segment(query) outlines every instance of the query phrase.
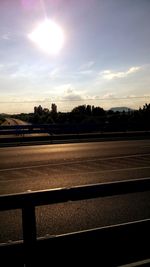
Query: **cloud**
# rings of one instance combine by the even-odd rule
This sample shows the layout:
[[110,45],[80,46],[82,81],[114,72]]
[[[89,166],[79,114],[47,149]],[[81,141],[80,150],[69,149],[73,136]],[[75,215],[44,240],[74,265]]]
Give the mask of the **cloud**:
[[65,83],[67,84],[62,84],[54,87],[54,92],[57,94],[64,94],[64,92],[72,88],[72,85],[69,83]]
[[82,65],[81,65],[79,69],[82,70],[86,70],[91,68],[95,63],[94,61],[89,61],[87,62]]
[[130,69],[127,71],[127,74],[130,74],[138,71],[142,68],[139,66],[135,67],[128,68]]
[[2,34],[0,38],[3,40],[7,40],[5,41],[10,40],[10,33],[4,33],[6,34]]
[[60,101],[67,100],[76,101],[84,99],[84,92],[78,91],[74,88],[72,84],[68,83],[69,84],[63,84],[59,86],[54,87],[55,97],[59,98]]
[[60,68],[56,68],[54,69],[50,72],[49,77],[52,79],[57,78],[60,74]]
[[93,70],[89,69],[87,70],[83,70],[79,72],[79,74],[88,75],[92,74],[93,72]]
[[84,99],[82,95],[83,94],[74,90],[70,91],[71,92],[67,91],[66,91],[63,97],[63,99],[67,100],[71,100],[74,101],[72,100],[76,101]]
[[128,69],[129,70],[122,72],[124,71],[114,72],[110,70],[105,70],[100,73],[100,76],[105,79],[110,80],[118,78],[124,78],[131,74],[135,73],[141,69],[141,67],[139,66],[134,66],[136,67],[132,67]]
[[103,97],[103,99],[111,99],[116,97],[116,94],[112,93],[106,93]]
[[9,62],[11,63],[0,64],[0,78],[6,78],[8,81],[8,78],[12,78],[12,77],[18,70],[18,63],[16,62]]
[[30,77],[38,79],[41,77],[45,77],[46,76],[45,73],[47,72],[48,74],[48,67],[42,66],[44,65],[39,66],[35,64],[20,64],[16,62],[8,64],[5,67],[5,73],[10,79],[14,79]]
[[80,100],[85,99],[83,97],[83,93],[75,90],[71,85],[69,87],[64,90],[64,92],[63,99],[68,100]]
[[23,78],[32,77],[33,76],[31,71],[30,73],[30,70],[25,69],[21,68],[17,70],[11,73],[10,72],[9,78],[14,79]]
[[87,62],[80,66],[78,73],[79,75],[83,75],[87,76],[93,74],[94,70],[93,72],[93,69],[90,68],[96,63],[94,61],[90,61],[88,62]]

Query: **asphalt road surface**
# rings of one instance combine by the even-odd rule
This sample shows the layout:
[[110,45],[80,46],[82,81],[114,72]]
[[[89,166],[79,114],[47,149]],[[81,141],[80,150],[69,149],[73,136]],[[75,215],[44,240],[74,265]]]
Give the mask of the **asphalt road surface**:
[[5,118],[5,121],[0,125],[6,126],[4,125],[8,126],[7,125],[9,126],[10,125],[14,126],[12,125],[26,125],[30,124],[26,122],[19,119],[11,118]]
[[[97,183],[140,178],[150,177],[150,140],[118,141],[66,144],[14,147],[0,148],[0,194],[5,194],[54,188]],[[75,202],[70,202],[63,204],[58,204],[39,207],[36,209],[37,219],[37,226],[38,236],[53,235],[96,227],[143,219],[150,218],[150,192],[134,193],[121,196],[115,196]],[[6,211],[0,213],[0,242],[5,242],[9,240],[17,240],[22,238],[21,225],[21,210],[15,211]]]

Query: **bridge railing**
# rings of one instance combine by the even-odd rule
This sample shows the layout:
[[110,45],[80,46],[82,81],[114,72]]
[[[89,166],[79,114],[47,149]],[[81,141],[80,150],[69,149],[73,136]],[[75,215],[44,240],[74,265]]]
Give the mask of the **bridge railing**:
[[[50,236],[47,238],[37,238],[35,207],[43,205],[46,205],[71,201],[76,201],[88,199],[120,195],[138,192],[150,191],[150,178],[144,178],[142,179],[137,179],[104,183],[79,186],[68,188],[62,188],[38,191],[27,193],[23,193],[4,195],[0,196],[0,211],[19,209],[23,210],[22,211],[23,242],[15,242],[11,244],[1,244],[0,249],[1,253],[0,258],[5,257],[5,260],[10,257],[19,261],[20,256],[20,262],[26,266],[35,266],[30,263],[39,259],[39,255],[44,255],[45,258],[50,247],[52,251],[59,248],[61,249],[64,244],[72,242],[86,246],[88,252],[91,242],[101,240],[103,255],[101,257],[101,261],[105,254],[105,263],[111,260],[111,266],[118,266],[116,264],[127,262],[150,257],[150,251],[146,244],[146,240],[149,241],[150,235],[150,219],[148,219],[116,225],[81,231],[57,236]],[[105,252],[111,250],[111,252],[115,254],[116,249],[120,251],[120,245],[121,243],[122,249],[120,253],[121,259],[120,261],[118,256],[112,258],[106,259]],[[126,255],[124,255],[124,249],[126,249]],[[118,244],[114,246],[114,242]],[[89,257],[87,253],[85,257]]]
[[[84,126],[80,126],[77,124],[67,124],[54,123],[50,124],[37,124],[11,125],[0,125],[0,135],[20,133],[40,133],[38,132],[45,133],[53,134],[66,133],[73,133],[84,132],[88,132],[92,129],[94,130],[95,128],[91,127],[93,126],[89,124],[88,128],[83,125]],[[88,131],[86,131],[87,129]]]
[[73,123],[67,124],[54,123],[52,124],[36,124],[16,125],[0,125],[0,135],[19,134],[41,133],[56,134],[71,134],[90,133],[104,133],[110,134],[114,133],[119,134],[123,133],[134,134],[140,134],[149,135],[150,131],[148,130],[132,130],[134,131],[130,130],[129,131],[125,129],[123,130],[115,130],[114,132],[110,130],[96,126],[94,128],[93,124],[84,125],[74,124]]

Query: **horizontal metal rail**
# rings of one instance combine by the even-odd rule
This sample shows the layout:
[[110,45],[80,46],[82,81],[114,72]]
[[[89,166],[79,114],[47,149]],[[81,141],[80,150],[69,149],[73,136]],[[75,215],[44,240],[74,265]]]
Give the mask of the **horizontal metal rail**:
[[[92,247],[97,248],[101,251],[100,260],[99,258],[100,263],[103,263],[102,266],[117,266],[121,264],[125,264],[131,262],[146,259],[150,257],[149,245],[150,232],[149,234],[150,224],[150,219],[141,220],[113,225],[112,225],[70,233],[59,235],[48,235],[45,237],[38,238],[35,247],[36,258],[33,257],[33,247],[32,250],[32,256],[30,260],[38,263],[40,259],[47,261],[49,261],[49,253],[51,252],[50,258],[56,262],[56,258],[55,255],[56,251],[60,253],[63,246],[69,254],[69,247],[71,255],[74,254],[73,250],[74,248],[76,256],[81,254],[81,258],[86,250],[86,259],[93,257],[98,257],[96,250],[92,252]],[[17,241],[15,242],[7,243],[0,246],[1,255],[5,260],[9,254],[12,262],[16,259],[21,262],[24,256],[24,245],[22,241]],[[109,257],[105,256],[109,255]],[[45,266],[44,264],[41,266]]]
[[22,209],[22,208],[28,206],[26,205],[37,206],[51,204],[65,202],[70,201],[74,201],[93,198],[108,196],[113,195],[132,193],[137,192],[146,191],[150,190],[150,177],[146,178],[128,180],[118,181],[104,183],[90,184],[81,186],[77,186],[66,188],[58,188],[47,190],[35,191],[26,193],[22,193],[3,195],[0,196],[0,210]]
[[0,125],[0,130],[4,130],[17,129],[38,129],[36,128],[40,129],[38,128],[45,129],[54,128],[55,126],[55,124],[26,124],[18,125],[20,124],[16,125],[18,124],[14,125]]
[[107,135],[105,136],[118,135],[144,135],[148,135],[149,137],[150,131],[150,130],[131,130],[127,131],[125,130],[117,131],[111,132],[113,131],[106,131],[103,129],[93,129],[93,133],[92,131],[91,133],[92,125],[87,127],[76,124],[71,124],[67,125],[61,124],[31,124],[27,125],[0,125],[0,135],[20,133],[32,133],[37,132],[55,134],[59,134],[63,133],[74,134],[84,133],[85,134],[90,135],[94,134],[100,137],[100,136]]
[[[150,190],[150,178],[145,178],[141,179],[135,179],[122,181],[118,181],[106,183],[94,184],[89,185],[79,186],[68,188],[61,188],[25,193],[2,195],[0,197],[0,211],[15,209],[22,209],[23,240],[23,250],[24,250],[26,266],[30,266],[30,259],[34,257],[34,251],[36,251],[38,247],[37,246],[36,221],[35,208],[36,206],[45,205],[70,201],[74,201],[94,198],[132,193],[137,192],[141,192]],[[97,229],[95,230],[85,231],[78,233],[67,235],[59,236],[59,240],[84,240],[95,236],[96,237],[100,235],[102,238],[102,230]],[[145,229],[148,233],[148,226],[150,229],[150,219],[149,221],[134,225],[134,227],[140,225],[139,231],[141,232],[141,226],[144,231],[142,236],[146,236]],[[131,233],[130,229],[134,229],[132,225],[124,227]],[[122,232],[118,232],[120,228],[117,227],[117,234],[118,238]],[[109,231],[103,229],[103,233]],[[115,233],[114,228],[113,227],[113,232]],[[50,238],[50,242],[53,240]],[[114,240],[115,238],[113,233]],[[46,252],[46,246],[45,249]]]

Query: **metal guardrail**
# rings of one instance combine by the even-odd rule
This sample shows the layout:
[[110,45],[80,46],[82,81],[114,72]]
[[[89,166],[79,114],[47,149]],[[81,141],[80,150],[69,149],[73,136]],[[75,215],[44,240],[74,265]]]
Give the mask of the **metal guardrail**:
[[[87,128],[83,127],[85,126],[80,126],[76,124],[69,124],[67,125],[63,124],[56,123],[52,124],[35,124],[17,125],[0,125],[0,135],[18,134],[22,134],[39,133],[57,134],[66,133],[77,133],[81,131],[82,132],[86,132]],[[90,130],[91,128],[89,125],[88,129]]]
[[35,130],[35,132],[21,132],[21,131],[16,134],[16,132],[14,132],[12,136],[10,133],[7,135],[1,135],[0,133],[0,147],[22,146],[25,145],[33,145],[54,144],[63,143],[90,142],[113,141],[124,140],[137,140],[150,139],[150,132],[116,132],[110,133],[112,132],[91,133],[84,133],[64,134],[58,133],[56,134],[52,132],[51,133],[41,132],[41,130]]
[[[19,255],[24,262],[26,267],[32,266],[31,261],[38,257],[39,253],[45,254],[48,249],[49,245],[52,245],[53,251],[66,242],[71,242],[83,244],[87,246],[88,242],[94,241],[99,238],[105,248],[105,242],[107,239],[108,246],[112,245],[112,251],[114,244],[111,242],[118,239],[118,245],[122,240],[122,236],[124,236],[124,243],[126,238],[132,236],[131,243],[127,245],[129,248],[132,244],[137,247],[137,241],[144,242],[143,238],[150,238],[149,232],[150,226],[150,219],[113,226],[87,230],[75,233],[65,234],[67,235],[55,236],[44,239],[37,239],[36,228],[36,221],[35,208],[36,206],[45,205],[70,201],[75,201],[94,198],[125,194],[137,192],[150,191],[150,178],[144,178],[142,179],[136,179],[130,180],[96,184],[72,187],[70,188],[62,188],[24,193],[5,195],[0,196],[0,211],[16,209],[22,209],[23,244],[19,242],[12,244],[1,244],[0,249],[1,253],[1,257],[5,255],[10,255],[17,258],[19,261]],[[147,257],[149,253],[146,246],[142,257]],[[140,255],[138,253],[135,258],[135,255],[130,255],[129,260],[134,259]],[[116,247],[119,249],[120,245]]]
[[66,134],[91,133],[110,134],[110,135],[113,134],[137,134],[137,135],[142,133],[145,134],[150,134],[150,130],[124,130],[117,130],[113,132],[114,131],[106,131],[106,129],[100,128],[92,128],[92,124],[87,127],[83,126],[85,125],[71,124],[63,124],[55,123],[53,124],[37,124],[17,125],[0,125],[0,135],[18,134],[39,133],[60,134]]

